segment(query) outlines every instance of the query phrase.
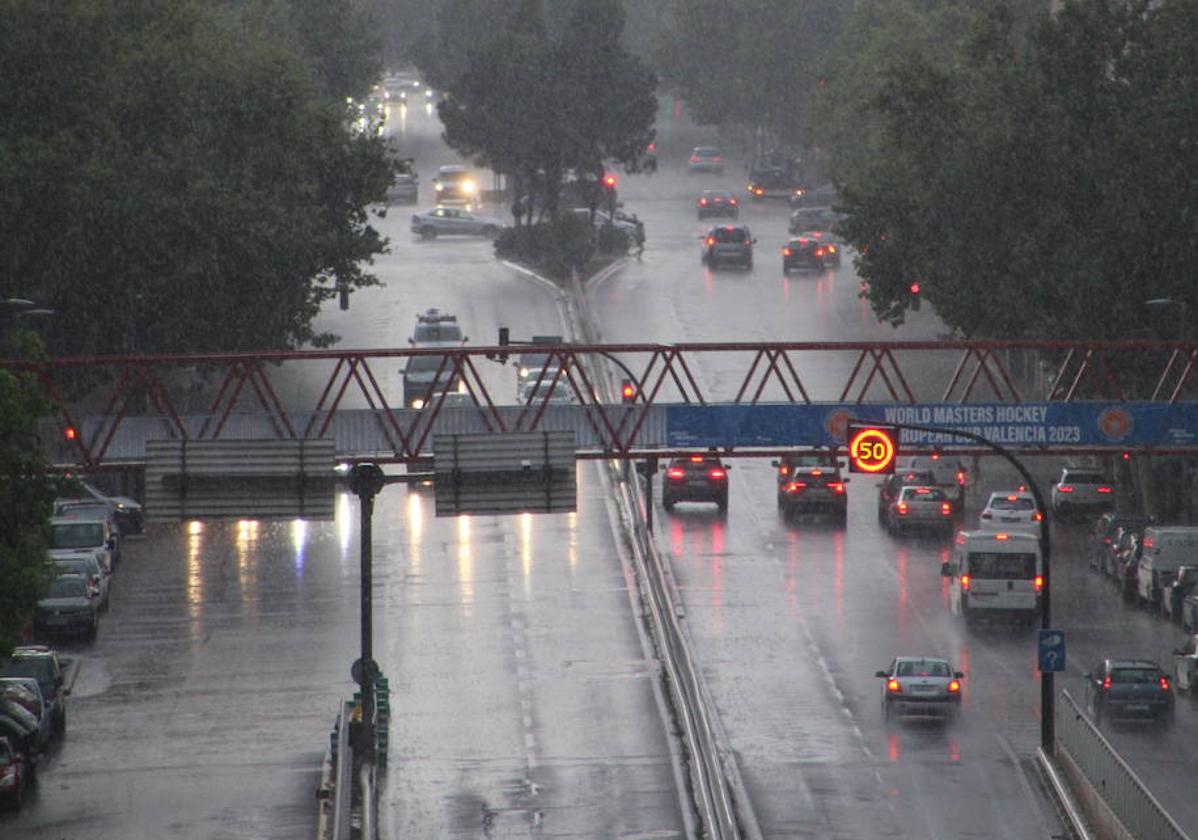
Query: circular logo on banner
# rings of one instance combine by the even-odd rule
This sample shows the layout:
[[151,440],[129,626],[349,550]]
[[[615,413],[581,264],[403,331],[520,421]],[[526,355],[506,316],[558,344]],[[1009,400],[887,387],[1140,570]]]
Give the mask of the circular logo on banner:
[[843,409],[834,409],[825,416],[824,426],[827,433],[838,443],[845,443],[847,440],[847,425],[854,415],[850,412]]
[[1127,410],[1117,407],[1111,407],[1106,409],[1099,415],[1098,422],[1099,431],[1106,439],[1115,442],[1122,441],[1130,435],[1133,429],[1133,420],[1131,415]]

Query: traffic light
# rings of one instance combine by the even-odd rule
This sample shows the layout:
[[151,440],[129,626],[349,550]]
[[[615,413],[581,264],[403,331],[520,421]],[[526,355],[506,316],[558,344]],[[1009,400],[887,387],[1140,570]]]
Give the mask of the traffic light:
[[621,390],[621,396],[622,402],[626,404],[635,403],[637,394],[637,389],[635,383],[631,380],[626,379],[622,381]]
[[64,436],[65,440],[72,442],[77,439],[77,430],[73,425],[69,425],[64,428]]
[[918,281],[914,281],[909,286],[909,291],[911,298],[911,310],[919,310],[921,301],[921,286]]
[[[510,345],[510,328],[506,327],[499,327],[497,343],[499,347],[506,347]],[[486,354],[491,361],[496,361],[502,364],[506,363],[508,357],[508,353],[498,353],[494,354]]]
[[617,180],[614,174],[608,173],[603,178],[603,186],[609,191],[614,190],[617,184]]
[[849,471],[854,473],[889,474],[894,473],[898,452],[898,431],[895,427],[882,424],[851,423],[848,426],[847,433],[849,457]]

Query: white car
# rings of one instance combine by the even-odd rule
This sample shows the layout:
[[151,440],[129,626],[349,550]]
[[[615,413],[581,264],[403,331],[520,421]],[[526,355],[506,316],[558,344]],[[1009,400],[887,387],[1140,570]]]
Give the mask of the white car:
[[480,215],[465,209],[456,207],[437,207],[412,215],[411,231],[424,239],[432,239],[440,235],[458,235],[481,236],[491,239],[496,238],[505,227],[503,221],[496,217]]
[[884,680],[881,695],[881,710],[884,721],[894,717],[912,715],[927,716],[950,720],[959,713],[961,698],[961,681],[965,676],[963,672],[954,670],[946,659],[926,656],[899,656],[892,660],[887,669],[876,671],[876,676]]
[[992,493],[979,518],[979,529],[983,531],[995,531],[1025,533],[1040,537],[1042,527],[1043,513],[1038,509],[1033,495],[1026,491],[1001,491]]
[[1051,504],[1053,512],[1064,515],[1074,512],[1092,512],[1097,514],[1114,508],[1116,499],[1114,484],[1106,479],[1101,469],[1068,467],[1062,470],[1061,476],[1051,489]]

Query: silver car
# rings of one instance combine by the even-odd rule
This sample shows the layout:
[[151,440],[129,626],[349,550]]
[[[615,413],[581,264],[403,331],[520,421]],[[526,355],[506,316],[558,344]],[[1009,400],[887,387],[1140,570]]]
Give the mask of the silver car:
[[388,189],[386,195],[386,202],[388,206],[393,204],[400,205],[413,205],[417,203],[419,190],[417,176],[410,174],[401,173],[396,175],[392,184]]
[[921,528],[942,530],[952,532],[955,525],[955,509],[953,503],[939,486],[904,486],[887,507],[885,522],[890,533],[898,534],[908,529]]
[[99,623],[98,609],[89,592],[86,581],[82,575],[65,574],[57,578],[45,596],[38,601],[34,617],[34,628],[37,633],[65,632],[82,634],[86,639],[95,639]]
[[496,238],[505,227],[504,223],[496,217],[479,215],[465,209],[456,207],[438,207],[412,215],[411,231],[424,239],[432,239],[440,235],[456,235],[481,236],[491,239]]
[[893,660],[887,669],[877,671],[876,676],[884,680],[881,697],[881,711],[884,721],[893,717],[910,715],[931,716],[947,719],[954,718],[960,710],[962,672],[954,670],[946,659],[922,656],[899,656]]
[[722,152],[718,147],[703,146],[695,147],[688,161],[688,173],[711,173],[722,174],[724,170],[725,160]]
[[106,611],[109,605],[110,575],[104,571],[96,557],[92,554],[75,557],[60,557],[52,560],[57,574],[77,574],[83,576],[87,583],[89,594],[96,602],[99,611]]

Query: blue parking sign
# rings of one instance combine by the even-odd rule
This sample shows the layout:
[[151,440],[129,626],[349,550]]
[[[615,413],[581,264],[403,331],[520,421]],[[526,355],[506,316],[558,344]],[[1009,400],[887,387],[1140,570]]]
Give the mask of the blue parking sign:
[[1065,668],[1066,658],[1065,639],[1064,632],[1056,629],[1039,629],[1038,652],[1039,671],[1044,672],[1063,672]]

